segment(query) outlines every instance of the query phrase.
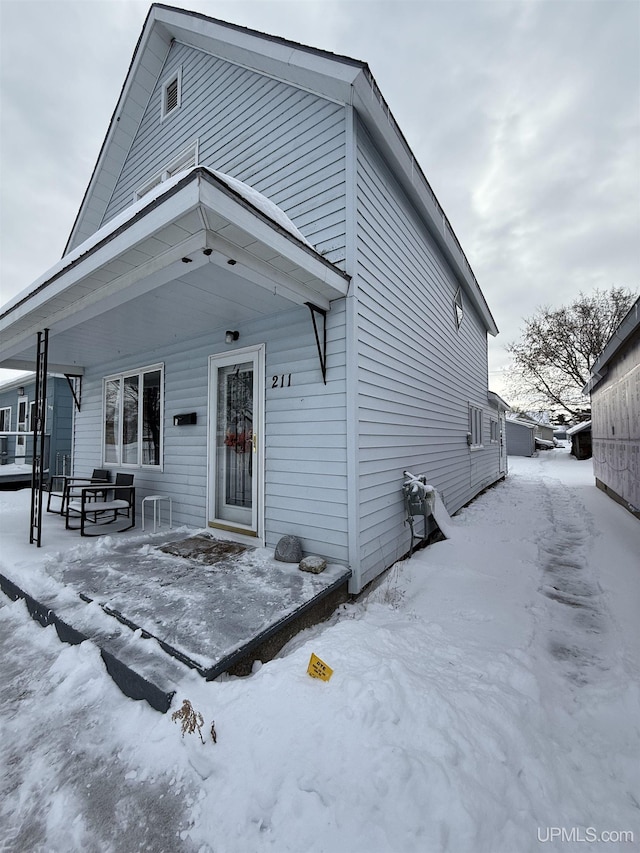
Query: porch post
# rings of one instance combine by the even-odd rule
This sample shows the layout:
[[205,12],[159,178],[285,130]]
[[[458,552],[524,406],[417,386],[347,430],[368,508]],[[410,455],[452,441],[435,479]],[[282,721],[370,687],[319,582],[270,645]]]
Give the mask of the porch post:
[[33,459],[32,466],[31,499],[30,544],[36,542],[37,546],[41,547],[42,507],[45,444],[46,398],[48,351],[48,337],[49,329],[38,333],[36,365],[35,406],[33,421],[31,425],[33,433]]

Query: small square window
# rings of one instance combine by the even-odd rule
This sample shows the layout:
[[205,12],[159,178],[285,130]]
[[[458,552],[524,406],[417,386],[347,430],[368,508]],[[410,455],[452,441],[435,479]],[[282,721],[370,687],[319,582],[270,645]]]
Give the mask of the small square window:
[[167,117],[180,107],[181,103],[181,67],[172,76],[167,79],[163,85],[162,91],[161,120]]

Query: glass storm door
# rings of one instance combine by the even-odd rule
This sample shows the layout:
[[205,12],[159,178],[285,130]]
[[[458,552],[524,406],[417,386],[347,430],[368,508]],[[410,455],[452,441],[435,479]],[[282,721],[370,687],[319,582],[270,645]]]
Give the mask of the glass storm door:
[[259,469],[258,434],[261,415],[260,390],[263,384],[259,380],[259,352],[241,351],[234,354],[211,358],[211,396],[214,431],[213,442],[213,468],[210,479],[212,487],[210,525],[250,535],[258,535],[258,485],[261,473]]

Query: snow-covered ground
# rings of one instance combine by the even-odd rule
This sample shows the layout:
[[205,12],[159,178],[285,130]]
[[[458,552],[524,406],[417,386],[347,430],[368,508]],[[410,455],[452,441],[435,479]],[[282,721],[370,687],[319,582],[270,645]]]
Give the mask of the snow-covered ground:
[[[640,843],[640,631],[640,523],[594,487],[590,462],[578,462],[561,449],[530,459],[511,458],[509,480],[486,492],[451,521],[451,536],[394,567],[378,587],[357,603],[343,607],[330,621],[296,637],[277,658],[243,679],[224,677],[210,684],[190,675],[176,698],[176,710],[186,697],[203,716],[204,746],[196,733],[182,736],[179,723],[123,696],[110,680],[94,646],[62,646],[52,628],[42,629],[28,617],[23,603],[0,598],[0,849],[12,851],[159,851],[382,853],[524,853],[528,851],[635,850]],[[19,543],[13,531],[29,527],[20,493],[0,494],[0,568],[19,582],[44,572],[48,553]],[[328,683],[310,678],[305,671],[313,651],[335,671]],[[216,745],[208,734],[215,719]]]

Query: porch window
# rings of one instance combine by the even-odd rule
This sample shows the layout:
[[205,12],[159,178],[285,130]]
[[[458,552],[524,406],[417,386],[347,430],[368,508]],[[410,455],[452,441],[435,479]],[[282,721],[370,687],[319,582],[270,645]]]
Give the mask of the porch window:
[[135,371],[107,377],[104,381],[103,418],[103,461],[104,465],[131,466],[161,466],[162,462],[163,378],[163,365],[155,365]]
[[6,432],[10,431],[11,427],[11,407],[0,408],[0,432]]
[[482,408],[471,405],[469,407],[469,433],[470,437],[469,442],[471,448],[482,447],[482,428],[483,412]]
[[141,198],[163,182],[171,178],[180,172],[185,171],[198,164],[198,139],[197,139],[183,151],[164,166],[160,171],[155,174],[141,186],[136,189],[134,193],[134,202]]
[[499,440],[499,425],[497,420],[491,417],[490,424],[490,443],[497,443]]

